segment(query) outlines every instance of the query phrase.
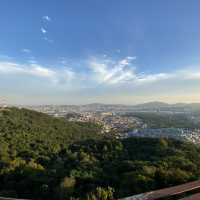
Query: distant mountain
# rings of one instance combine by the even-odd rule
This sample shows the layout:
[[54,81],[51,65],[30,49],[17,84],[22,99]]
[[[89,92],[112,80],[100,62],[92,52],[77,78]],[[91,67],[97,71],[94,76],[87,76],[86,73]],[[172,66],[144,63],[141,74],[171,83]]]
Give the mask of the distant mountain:
[[134,107],[138,108],[140,107],[147,108],[156,108],[165,107],[169,107],[170,105],[166,103],[162,102],[158,102],[154,101],[156,102],[150,102],[142,104],[139,104]]
[[171,112],[189,112],[200,111],[200,103],[183,103],[169,104],[161,102],[150,102],[148,103],[143,104],[139,104],[133,107],[135,108],[135,109],[140,111],[142,110],[146,111],[150,111]]
[[154,102],[149,102],[141,104],[133,105],[113,104],[109,104],[95,103],[83,105],[57,105],[31,106],[27,107],[29,108],[38,111],[48,113],[52,113],[53,114],[59,111],[60,112],[66,113],[77,112],[144,112],[193,112],[200,111],[200,103],[190,103],[192,104],[182,103],[170,104],[162,102],[156,101]]
[[189,107],[193,108],[194,109],[200,109],[200,103],[192,103],[188,105],[190,106]]

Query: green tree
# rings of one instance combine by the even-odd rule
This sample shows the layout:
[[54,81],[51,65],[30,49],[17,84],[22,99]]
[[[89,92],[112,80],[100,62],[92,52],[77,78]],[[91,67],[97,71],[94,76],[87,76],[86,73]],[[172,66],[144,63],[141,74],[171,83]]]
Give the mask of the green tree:
[[114,190],[113,188],[109,187],[105,188],[97,187],[95,191],[90,193],[87,195],[86,200],[113,200],[114,198],[113,194]]

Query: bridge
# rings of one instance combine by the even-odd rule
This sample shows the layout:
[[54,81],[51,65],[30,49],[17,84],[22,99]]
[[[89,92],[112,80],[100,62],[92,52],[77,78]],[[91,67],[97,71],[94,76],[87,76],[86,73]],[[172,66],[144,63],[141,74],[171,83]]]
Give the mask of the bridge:
[[[153,191],[136,195],[130,197],[119,199],[122,200],[162,200],[167,199],[171,197],[173,197],[174,200],[200,200],[200,180],[196,181],[195,181],[180,185],[167,188]],[[187,196],[183,198],[181,196],[184,194]]]

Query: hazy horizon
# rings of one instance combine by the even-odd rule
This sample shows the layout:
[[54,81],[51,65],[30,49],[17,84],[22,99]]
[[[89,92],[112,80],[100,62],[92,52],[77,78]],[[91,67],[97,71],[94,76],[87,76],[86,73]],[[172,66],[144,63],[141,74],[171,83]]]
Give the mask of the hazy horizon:
[[1,105],[14,106],[44,106],[48,105],[57,106],[81,106],[97,104],[104,105],[114,105],[131,106],[136,106],[144,104],[159,103],[157,104],[161,103],[170,105],[183,104],[189,105],[192,104],[200,104],[200,101],[192,102],[173,102],[157,101],[147,101],[135,103],[128,103],[130,104],[122,103],[112,103],[94,102],[84,103],[76,104],[70,103],[72,104],[66,103],[54,103],[50,104],[46,103],[33,103],[25,104],[9,103],[5,101],[1,101],[0,99],[0,107]]
[[[184,96],[179,96],[171,97],[170,100],[168,95],[164,96],[164,95],[160,97],[152,97],[152,98],[148,96],[149,100],[143,100],[144,97],[139,96],[138,98],[136,97],[132,97],[132,98],[124,96],[118,99],[114,98],[114,99],[110,97],[110,101],[100,100],[104,98],[103,95],[99,100],[89,101],[87,97],[83,99],[84,98],[78,99],[78,103],[76,100],[76,96],[72,101],[63,100],[59,101],[51,100],[53,99],[48,100],[40,99],[39,95],[36,99],[29,100],[28,102],[24,101],[28,97],[22,96],[18,97],[18,100],[15,99],[15,97],[6,98],[0,96],[0,104],[17,105],[76,105],[97,104],[114,104],[131,105],[135,105],[147,103],[156,102],[160,102],[170,104],[177,104],[181,103],[188,104],[196,103],[200,103],[200,97],[198,96],[189,96],[182,97]],[[130,98],[131,99],[133,100],[131,102]]]

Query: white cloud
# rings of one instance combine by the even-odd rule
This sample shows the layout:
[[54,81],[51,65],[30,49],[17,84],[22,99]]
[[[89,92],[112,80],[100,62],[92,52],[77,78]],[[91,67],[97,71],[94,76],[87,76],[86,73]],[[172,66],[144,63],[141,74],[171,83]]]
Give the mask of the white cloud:
[[195,68],[197,67],[193,68],[189,67],[191,68],[189,68],[182,70],[179,71],[178,74],[179,75],[184,79],[191,79],[195,80],[196,79],[200,79],[200,69]]
[[62,65],[66,65],[65,61],[61,66],[48,67],[41,65],[35,61],[35,59],[30,57],[30,60],[27,60],[28,64],[21,64],[16,62],[0,61],[0,75],[3,74],[11,75],[9,74],[28,76],[39,77],[51,82],[58,83],[64,86],[68,83],[72,86],[76,85],[77,87],[81,88],[86,87],[84,88],[94,87],[98,84],[111,87],[114,86],[127,86],[131,89],[131,85],[139,87],[142,85],[147,85],[147,87],[149,83],[160,83],[160,86],[162,81],[165,81],[164,84],[170,83],[174,81],[191,80],[200,80],[200,69],[196,68],[185,68],[181,70],[175,70],[171,72],[149,73],[140,73],[136,67],[134,63],[135,57],[126,57],[120,60],[115,60],[107,58],[101,59],[93,57],[87,62],[89,69],[87,67],[83,70],[78,72]]
[[38,61],[34,60],[31,59],[27,61],[28,63],[33,64],[37,64],[37,62]]
[[107,59],[101,59],[93,58],[89,60],[89,67],[94,80],[96,80],[98,83],[111,85],[118,84],[122,84],[129,83],[137,85],[141,85],[144,84],[157,82],[167,80],[173,80],[171,79],[180,80],[200,80],[200,69],[196,68],[186,68],[183,70],[176,70],[171,72],[151,73],[138,73],[136,68],[133,62],[136,58],[137,57],[125,57],[125,58],[118,61],[115,61]]
[[72,70],[68,68],[65,69],[64,68],[60,74],[60,78],[59,81],[60,83],[64,83],[68,82],[68,83],[73,80],[77,78],[76,76],[78,75]]
[[28,61],[27,62],[31,64],[36,64],[37,62],[36,58],[34,56],[30,56]]
[[75,75],[75,74],[71,69],[67,68],[66,67],[58,70],[57,68],[51,68],[53,69],[37,64],[21,64],[9,62],[0,62],[0,74],[7,74],[22,75],[31,76],[49,79],[51,81],[58,83],[63,82],[61,83],[67,82],[73,79]]
[[156,74],[149,74],[137,75],[135,81],[135,82],[139,84],[143,84],[147,83],[156,82],[169,79],[173,77],[173,75],[171,74],[163,73],[160,73]]
[[31,53],[31,50],[26,48],[25,48],[21,50],[23,53]]
[[52,19],[48,16],[44,16],[41,18],[45,21],[46,21],[50,22],[51,20]]
[[11,74],[23,74],[36,76],[43,77],[48,77],[50,78],[54,76],[55,74],[55,72],[47,68],[43,67],[39,65],[33,64],[25,65],[9,62],[0,62],[0,73]]
[[19,73],[23,72],[23,69],[22,68],[18,66],[19,65],[14,63],[8,62],[1,62],[0,65],[0,73],[10,73],[8,74],[13,73]]
[[110,84],[116,84],[128,82],[133,80],[136,79],[135,67],[132,65],[132,61],[136,58],[134,57],[127,57],[123,59],[118,61],[109,60],[107,59],[103,60],[99,60],[95,58],[92,58],[89,62],[89,66],[92,71],[93,75],[94,73],[94,77],[99,83]]
[[44,40],[50,43],[51,43],[55,42],[53,40],[46,37],[44,37]]
[[[33,56],[29,55],[29,59],[25,65],[12,60],[0,59],[0,83],[1,81],[0,87],[5,84],[9,91],[4,90],[6,94],[13,90],[12,94],[16,93],[18,96],[20,89],[17,88],[22,86],[22,93],[24,92],[23,83],[26,80],[27,91],[32,93],[32,89],[35,90],[35,100],[39,102],[38,98],[38,94],[47,99],[47,103],[51,99],[55,97],[59,99],[63,96],[63,102],[67,100],[66,96],[72,99],[72,102],[76,101],[82,104],[83,99],[93,101],[97,101],[101,100],[103,102],[110,101],[118,103],[130,103],[134,102],[136,98],[140,98],[140,100],[145,101],[162,98],[167,99],[171,97],[161,96],[168,94],[176,96],[182,94],[192,99],[191,94],[198,94],[199,88],[200,78],[200,67],[183,67],[179,70],[175,69],[170,72],[163,71],[155,73],[151,72],[146,73],[136,67],[135,62],[136,57],[126,57],[119,60],[110,58],[107,56],[93,57],[88,60],[74,62],[76,64],[70,68],[67,65],[73,61],[68,59],[70,58],[61,57],[57,65],[51,67],[39,64]],[[74,95],[73,98],[69,95],[71,91]],[[47,98],[46,94],[50,94],[51,95]],[[18,82],[21,84],[18,86]]]
[[45,33],[46,35],[47,31],[45,28],[41,27],[41,31],[44,35]]
[[58,59],[59,63],[63,64],[61,65],[66,65],[68,63],[68,59],[64,57],[59,57]]
[[106,58],[108,56],[105,54],[103,54],[103,57]]
[[[50,22],[51,20],[51,18],[50,17],[46,15],[47,16],[43,16],[42,19],[46,22]],[[40,30],[41,30],[42,34],[46,35],[47,33],[48,32],[46,28],[45,29],[43,25]],[[53,40],[48,38],[49,37],[44,37],[43,39],[48,42],[51,43],[55,42]]]
[[56,72],[48,68],[46,68],[37,64],[31,64],[30,66],[31,68],[27,70],[26,68],[26,73],[29,74],[36,76],[46,77],[50,78],[54,78],[56,76]]

